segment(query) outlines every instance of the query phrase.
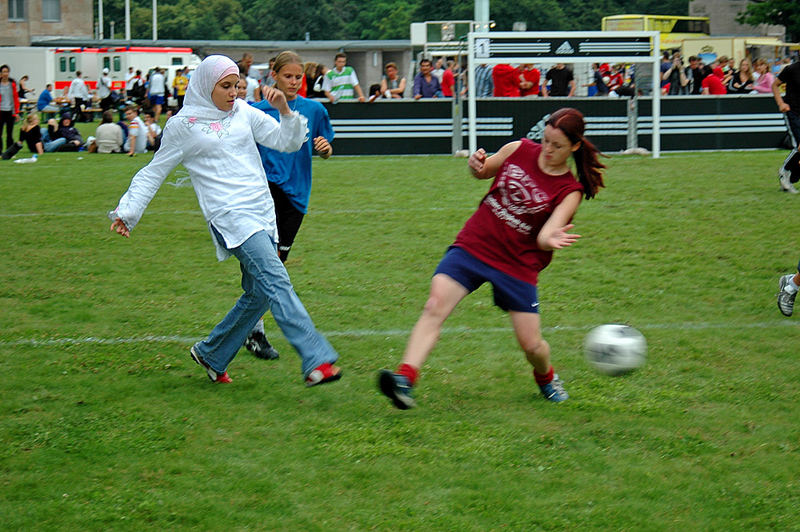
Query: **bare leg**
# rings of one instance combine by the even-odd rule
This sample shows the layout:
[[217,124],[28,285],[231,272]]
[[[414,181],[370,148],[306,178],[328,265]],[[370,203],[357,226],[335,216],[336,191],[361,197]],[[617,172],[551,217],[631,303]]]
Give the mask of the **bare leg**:
[[511,311],[510,316],[518,341],[525,354],[528,361],[534,368],[538,374],[545,375],[549,372],[551,365],[549,344],[541,337],[540,316],[538,313],[528,313]]
[[438,340],[441,328],[445,320],[452,312],[456,306],[468,293],[467,289],[447,275],[443,274],[437,274],[432,278],[430,293],[421,316],[411,332],[403,358],[403,363],[408,364],[418,369],[422,366]]

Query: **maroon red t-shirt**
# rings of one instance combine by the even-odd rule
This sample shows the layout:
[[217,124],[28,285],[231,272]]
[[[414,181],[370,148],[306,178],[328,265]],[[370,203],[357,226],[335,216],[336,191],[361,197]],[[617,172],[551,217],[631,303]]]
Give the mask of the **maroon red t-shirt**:
[[457,236],[453,245],[462,248],[483,262],[515,278],[535,285],[540,271],[548,265],[552,257],[552,251],[539,250],[536,240],[539,232],[555,208],[571,192],[584,190],[571,172],[556,176],[545,174],[537,164],[542,146],[523,137],[520,147],[507,158],[475,213],[470,218]]

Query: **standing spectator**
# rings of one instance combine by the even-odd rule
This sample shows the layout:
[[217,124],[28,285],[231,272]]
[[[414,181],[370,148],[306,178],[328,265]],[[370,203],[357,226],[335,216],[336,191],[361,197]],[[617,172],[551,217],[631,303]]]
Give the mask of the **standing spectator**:
[[667,70],[669,70],[672,65],[672,60],[671,56],[670,51],[666,50],[667,51],[662,52],[662,58],[660,66],[660,71],[661,75],[660,80],[661,80],[660,85],[663,88],[668,82],[664,80],[664,75]]
[[[304,72],[305,72],[307,91],[306,98],[325,98],[324,88],[325,84],[327,69],[324,65],[313,62],[306,62]],[[274,83],[274,78],[272,78]]]
[[596,63],[592,63],[593,77],[593,81],[590,85],[595,87],[595,96],[608,96],[609,92],[609,88],[607,84],[606,85],[606,80],[609,79],[601,69],[600,64]]
[[435,76],[439,82],[441,87],[445,70],[444,65],[445,65],[443,56],[436,59],[435,65],[431,72],[433,76]]
[[149,99],[157,121],[160,119],[162,108],[166,103],[166,83],[165,78],[160,68],[156,67],[151,74],[149,82]]
[[[415,406],[413,390],[422,367],[438,340],[442,325],[463,299],[486,282],[493,285],[495,304],[509,314],[518,342],[533,371],[533,379],[546,401],[559,402],[567,400],[568,395],[551,364],[550,345],[542,338],[537,285],[540,272],[551,262],[554,251],[573,245],[581,235],[568,233],[573,227],[571,221],[583,197],[591,199],[603,185],[602,170],[605,166],[597,160],[599,152],[584,136],[585,122],[582,114],[574,109],[559,109],[550,116],[545,127],[541,145],[525,138],[505,144],[489,158],[482,148],[471,155],[468,164],[472,175],[478,179],[494,179],[477,210],[465,224],[437,267],[431,282],[429,296],[421,315],[411,332],[401,363],[395,372],[382,370],[379,377],[379,389],[401,410]],[[577,180],[570,168],[571,157],[577,169]]]
[[[773,82],[772,87],[774,97],[780,111],[785,114],[789,129],[794,141],[795,147],[787,157],[779,171],[780,184],[782,189],[793,194],[799,193],[793,184],[800,180],[800,131],[800,62],[795,62],[783,68]],[[785,83],[785,95],[781,97],[780,86]]]
[[139,108],[135,105],[130,105],[125,110],[125,115],[128,122],[127,137],[125,141],[124,148],[128,155],[132,157],[136,154],[146,153],[147,149],[147,132],[146,127],[139,115]]
[[707,75],[704,66],[700,60],[700,58],[696,56],[690,56],[689,61],[689,68],[691,72],[690,89],[690,94],[697,95],[702,94],[702,82],[705,76]]
[[81,71],[77,71],[75,77],[70,84],[68,91],[68,98],[73,101],[73,113],[75,116],[75,121],[78,122],[86,121],[84,114],[84,107],[89,105],[91,99],[88,88],[81,76],[82,75]]
[[136,75],[132,66],[128,68],[128,71],[125,76],[125,84],[123,90],[123,94],[125,98],[128,98],[128,92],[131,87],[130,83],[132,78]]
[[383,96],[388,99],[394,98],[399,99],[403,98],[406,85],[406,77],[399,78],[398,73],[398,68],[394,62],[390,62],[385,65],[385,74],[381,80],[380,91]]
[[758,58],[754,64],[755,70],[758,75],[758,78],[753,86],[753,92],[763,94],[772,93],[772,84],[775,78],[773,74],[769,70],[769,63],[763,58]]
[[103,68],[102,73],[98,80],[97,89],[97,96],[99,99],[99,105],[103,112],[104,112],[112,107],[113,103],[111,87],[112,82],[109,76],[109,68]]
[[492,71],[493,84],[495,97],[520,97],[520,76],[521,74],[519,69],[508,64],[497,64]]
[[186,91],[189,81],[188,76],[187,78],[188,67],[184,67],[183,69],[178,70],[172,84],[173,89],[177,104],[177,110],[182,109]]
[[711,73],[706,75],[703,79],[702,84],[702,94],[707,95],[723,95],[728,93],[723,82],[724,74],[721,67],[716,67],[711,70]]
[[47,84],[45,89],[40,95],[37,102],[37,110],[40,112],[56,113],[60,110],[60,106],[52,105],[53,97],[51,92],[52,90],[52,84]]
[[144,82],[141,76],[141,70],[136,70],[132,76],[126,80],[126,98],[129,100],[138,102],[144,94]]
[[529,96],[538,96],[540,92],[540,71],[531,64],[524,64],[520,66],[520,96],[524,97]]
[[[542,88],[542,97],[555,96],[564,96],[571,97],[574,95],[576,84],[571,70],[567,68],[564,63],[557,63],[554,68],[550,68],[546,74],[546,81]],[[550,82],[551,86],[550,90],[547,89],[547,82]]]
[[325,93],[330,102],[334,103],[340,100],[353,100],[357,94],[359,102],[364,102],[365,98],[355,71],[352,67],[346,65],[346,54],[340,52],[335,55],[335,68],[329,71],[326,75],[327,80]]
[[252,67],[254,61],[252,53],[244,52],[242,58],[238,64],[240,71],[243,71],[247,77],[255,78],[257,79],[261,76]]
[[493,96],[494,88],[492,76],[493,67],[486,64],[481,64],[476,67],[474,76],[475,82],[475,97],[480,98],[489,97]]
[[121,153],[123,142],[123,132],[121,127],[113,121],[113,112],[110,110],[103,111],[101,124],[96,128],[95,136],[96,152],[105,154],[112,153]]
[[686,73],[690,71],[689,67],[684,67],[681,54],[677,52],[673,55],[670,67],[662,74],[662,81],[666,81],[669,87],[667,93],[669,95],[684,95],[689,93],[689,78]]
[[18,90],[16,81],[10,77],[10,68],[7,64],[0,66],[0,146],[2,143],[3,127],[6,131],[6,149],[10,148],[14,145],[13,134],[13,129],[18,117],[20,108]]
[[[246,93],[246,98],[245,98],[248,103],[253,103],[261,100],[260,94],[261,95],[260,85],[258,80],[250,76],[245,73]],[[250,69],[251,72],[254,69]]]
[[739,70],[732,73],[731,78],[727,86],[727,90],[728,94],[747,94],[752,91],[755,83],[753,73],[752,64],[749,58],[743,58],[740,62],[740,66]]
[[432,73],[432,64],[430,59],[422,59],[419,64],[420,72],[415,76],[413,90],[414,99],[427,98],[435,98],[439,96],[441,92],[439,80]]
[[48,120],[48,141],[52,142],[62,138],[65,141],[58,147],[57,151],[78,151],[83,144],[83,139],[79,131],[75,128],[70,112],[65,112],[57,122],[55,119]]
[[271,57],[268,62],[268,67],[263,76],[261,80],[261,85],[265,87],[273,87],[275,83],[275,79],[271,74],[276,58],[277,57]]
[[446,67],[441,77],[440,84],[443,97],[453,97],[455,84],[454,66],[455,64],[453,60],[447,60]]
[[19,80],[19,84],[18,93],[20,99],[27,99],[28,93],[32,94],[36,91],[27,87],[28,77],[27,75],[23,75]]

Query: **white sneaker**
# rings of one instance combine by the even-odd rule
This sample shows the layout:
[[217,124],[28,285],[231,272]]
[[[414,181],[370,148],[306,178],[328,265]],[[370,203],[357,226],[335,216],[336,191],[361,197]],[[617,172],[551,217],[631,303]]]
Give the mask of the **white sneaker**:
[[783,276],[779,280],[779,290],[777,296],[777,301],[778,307],[783,315],[787,317],[793,315],[793,307],[797,293],[798,292],[791,293],[787,292],[785,288],[794,276],[794,274],[788,274]]
[[800,193],[795,187],[791,180],[791,172],[782,167],[781,167],[779,171],[779,178],[781,189],[792,194],[796,194]]

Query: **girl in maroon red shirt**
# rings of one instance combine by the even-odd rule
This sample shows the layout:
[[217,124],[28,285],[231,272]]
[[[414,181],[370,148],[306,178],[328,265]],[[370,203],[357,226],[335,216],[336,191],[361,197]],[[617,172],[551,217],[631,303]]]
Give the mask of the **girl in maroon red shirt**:
[[[583,135],[585,127],[583,115],[575,109],[565,108],[554,112],[547,121],[541,145],[524,138],[507,144],[489,158],[482,148],[471,155],[468,167],[477,179],[495,178],[492,185],[476,211],[462,229],[438,266],[432,280],[430,294],[420,318],[411,333],[402,362],[396,372],[381,370],[379,377],[380,390],[401,410],[415,406],[412,392],[421,368],[437,341],[443,323],[462,299],[485,282],[492,283],[495,304],[509,313],[518,341],[533,369],[533,375],[545,398],[555,403],[569,398],[550,362],[550,347],[541,335],[536,284],[539,272],[549,264],[554,250],[570,246],[580,235],[569,233],[573,226],[570,222],[580,203],[582,194],[590,200],[603,185],[601,170],[606,167],[598,161],[599,151]],[[578,179],[573,176],[568,163],[570,155],[575,159]]]

